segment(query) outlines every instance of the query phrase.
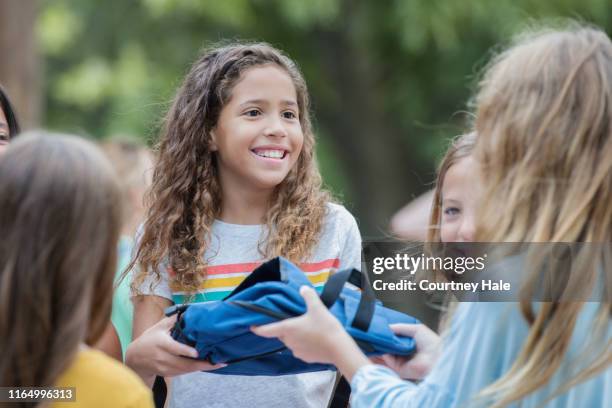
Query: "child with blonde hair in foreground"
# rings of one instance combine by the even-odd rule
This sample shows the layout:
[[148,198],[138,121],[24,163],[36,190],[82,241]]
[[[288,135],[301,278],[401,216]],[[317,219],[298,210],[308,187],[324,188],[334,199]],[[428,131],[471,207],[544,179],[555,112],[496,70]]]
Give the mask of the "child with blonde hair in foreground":
[[[612,267],[609,245],[612,240],[612,73],[612,42],[602,30],[585,27],[571,27],[564,30],[546,30],[521,37],[517,43],[494,59],[485,74],[476,97],[477,110],[475,129],[478,135],[473,155],[480,166],[483,190],[474,239],[483,242],[585,242],[593,245],[577,245],[572,265],[567,265],[569,280],[577,291],[597,294],[597,280],[608,286]],[[461,303],[454,313],[437,362],[420,384],[403,381],[409,360],[389,368],[372,364],[321,303],[313,291],[302,288],[309,310],[304,316],[253,329],[258,335],[280,338],[299,357],[307,361],[333,363],[352,382],[352,407],[410,407],[501,406],[611,407],[612,369],[610,298],[599,297],[599,302],[572,301],[535,303],[528,295],[519,303]],[[428,351],[430,339],[414,333],[418,354]],[[538,271],[543,264],[523,266]],[[526,294],[535,287],[525,287]]]

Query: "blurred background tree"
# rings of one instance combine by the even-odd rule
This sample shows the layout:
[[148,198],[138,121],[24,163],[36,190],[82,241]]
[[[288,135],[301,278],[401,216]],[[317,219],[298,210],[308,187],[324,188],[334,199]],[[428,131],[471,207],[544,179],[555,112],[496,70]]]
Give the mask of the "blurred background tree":
[[[182,78],[201,49],[221,40],[242,39],[267,41],[288,53],[302,68],[312,95],[320,162],[326,182],[357,216],[363,233],[371,237],[384,235],[393,212],[430,186],[437,161],[450,137],[460,133],[470,124],[466,105],[477,74],[490,55],[491,47],[536,21],[570,17],[599,25],[611,33],[612,19],[610,0],[378,0],[68,0],[42,0],[20,21],[11,23],[15,27],[35,29],[44,62],[42,88],[33,80],[40,96],[33,92],[27,104],[20,104],[21,111],[43,111],[42,120],[31,114],[28,124],[102,138],[120,134],[154,143],[161,118]],[[3,0],[0,4],[0,28],[17,15],[7,5],[38,3],[32,0]],[[0,50],[4,59],[19,51],[23,44],[14,40]],[[17,86],[0,70],[0,82],[8,82],[10,92]],[[31,57],[24,64],[36,69],[37,61]],[[37,54],[36,47],[31,47],[29,54]]]

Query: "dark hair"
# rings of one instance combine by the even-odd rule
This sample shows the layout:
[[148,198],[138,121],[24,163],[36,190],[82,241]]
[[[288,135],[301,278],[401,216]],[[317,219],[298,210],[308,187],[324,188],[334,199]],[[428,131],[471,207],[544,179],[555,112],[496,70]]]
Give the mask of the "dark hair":
[[9,137],[13,138],[19,134],[20,128],[18,120],[13,107],[8,96],[2,86],[0,84],[0,107],[4,113],[6,118],[9,129]]
[[119,189],[115,174],[109,162],[95,146],[85,140],[74,137],[43,134],[21,135],[7,150],[0,161],[0,266],[0,378],[1,386],[51,386],[71,363],[81,343],[92,344],[99,339],[110,318],[113,280],[116,266],[116,249],[120,226]]

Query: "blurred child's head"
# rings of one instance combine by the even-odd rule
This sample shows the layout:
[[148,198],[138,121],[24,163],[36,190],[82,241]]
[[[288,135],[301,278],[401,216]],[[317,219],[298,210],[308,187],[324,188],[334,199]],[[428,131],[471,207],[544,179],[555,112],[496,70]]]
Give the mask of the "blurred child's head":
[[468,242],[474,240],[475,222],[475,215],[480,198],[481,183],[479,166],[472,155],[473,148],[476,141],[476,134],[472,132],[458,137],[452,143],[439,166],[430,219],[430,227],[427,242]]
[[10,139],[16,136],[20,131],[20,129],[15,112],[11,103],[4,89],[0,85],[0,154],[5,150]]
[[111,140],[101,143],[100,147],[109,159],[117,174],[121,189],[122,196],[123,226],[121,234],[134,237],[137,227],[142,223],[145,213],[145,208],[143,200],[145,192],[150,187],[153,168],[153,156],[150,150],[146,147],[137,143],[123,140]]
[[119,189],[114,171],[104,156],[90,142],[74,137],[38,133],[24,136],[12,143],[0,161],[0,268],[0,347],[3,355],[0,361],[0,383],[8,385],[37,386],[50,385],[64,369],[82,342],[93,343],[102,333],[110,317],[113,281],[116,265],[116,248],[120,225]]
[[474,153],[483,166],[487,205],[480,221],[478,238],[488,241],[568,242],[579,241],[593,241],[608,242],[612,240],[612,116],[612,43],[604,32],[596,29],[579,27],[561,31],[543,31],[522,36],[514,46],[495,58],[481,81],[476,100],[477,108],[476,129],[480,136]]
[[[265,194],[268,205],[262,224],[266,224],[268,233],[262,253],[267,257],[281,254],[295,261],[303,259],[314,246],[323,221],[329,196],[322,188],[322,180],[315,161],[314,136],[311,128],[308,93],[305,82],[296,64],[280,51],[266,44],[233,44],[208,50],[193,64],[177,94],[166,117],[155,168],[145,229],[137,255],[142,271],[152,270],[155,275],[161,258],[168,256],[179,285],[185,289],[196,288],[205,276],[204,254],[214,221],[221,216],[224,197],[239,190]],[[144,277],[139,273],[134,280],[134,286]]]

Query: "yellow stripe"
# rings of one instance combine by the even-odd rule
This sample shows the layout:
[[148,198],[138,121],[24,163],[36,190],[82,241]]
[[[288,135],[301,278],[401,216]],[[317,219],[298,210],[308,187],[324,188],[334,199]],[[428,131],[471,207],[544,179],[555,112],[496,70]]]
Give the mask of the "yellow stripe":
[[312,284],[316,284],[323,283],[327,281],[329,276],[329,271],[324,271],[317,274],[311,275],[307,275],[307,277]]
[[200,290],[213,288],[228,287],[235,287],[242,283],[247,276],[238,276],[240,277],[224,278],[218,278],[206,279],[200,287]]
[[[238,276],[240,277],[222,278],[210,278],[204,281],[199,290],[203,290],[217,288],[222,288],[235,287],[239,285],[247,276]],[[314,274],[310,274],[306,276],[312,284],[317,284],[326,282],[329,276],[329,270]]]

